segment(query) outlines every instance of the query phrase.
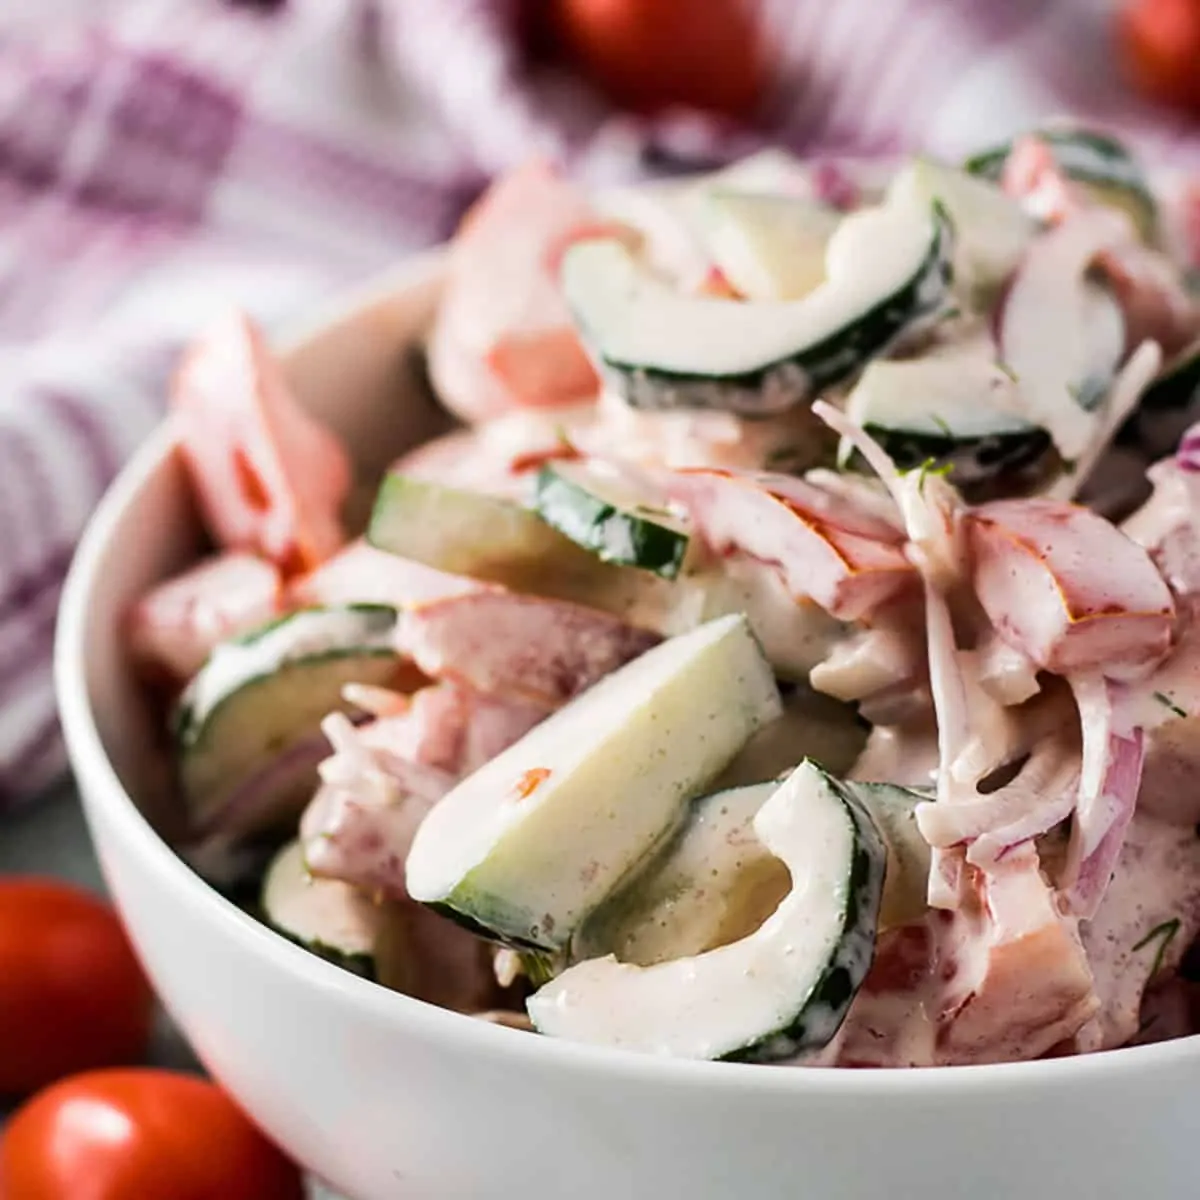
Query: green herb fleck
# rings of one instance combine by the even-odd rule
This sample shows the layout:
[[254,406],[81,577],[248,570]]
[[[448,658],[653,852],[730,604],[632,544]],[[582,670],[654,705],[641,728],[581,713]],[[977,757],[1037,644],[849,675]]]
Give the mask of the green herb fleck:
[[943,435],[949,438],[953,437],[952,430],[946,421],[940,416],[936,414],[930,414],[930,420],[939,430]]
[[1159,944],[1150,974],[1151,979],[1159,972],[1168,949],[1172,941],[1178,932],[1181,924],[1180,920],[1176,918],[1162,923],[1152,929],[1137,943],[1132,948],[1135,953],[1144,948],[1153,941],[1159,940]]
[[961,316],[962,312],[961,308],[957,306],[951,306],[944,310],[942,316],[942,320],[952,320]]
[[996,360],[995,367],[1008,377],[1015,384],[1018,380],[1018,376],[1011,366],[1006,362],[1002,360]]
[[1174,714],[1181,718],[1187,718],[1189,714],[1164,693],[1159,691],[1153,693],[1155,699],[1157,700]]
[[952,464],[946,463],[939,466],[934,458],[930,457],[924,460],[920,465],[901,472],[902,475],[908,475],[916,472],[918,476],[917,485],[919,494],[924,495],[923,491],[926,480],[930,477],[945,477],[949,475],[952,469]]
[[634,510],[637,514],[663,517],[668,519],[672,515],[669,510],[665,508],[641,503],[634,505]]

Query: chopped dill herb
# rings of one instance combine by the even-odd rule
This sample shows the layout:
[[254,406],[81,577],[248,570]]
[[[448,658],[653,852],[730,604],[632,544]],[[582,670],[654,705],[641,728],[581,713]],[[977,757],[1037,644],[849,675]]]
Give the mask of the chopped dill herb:
[[1189,714],[1164,693],[1156,690],[1153,694],[1154,698],[1171,711],[1172,713],[1181,718],[1187,718]]
[[1014,383],[1018,381],[1018,377],[1012,367],[1006,362],[1002,360],[996,360],[995,367],[1008,377]]
[[940,416],[936,414],[930,414],[930,420],[939,430],[943,435],[949,438],[953,436],[952,430],[946,421]]
[[930,477],[946,477],[952,471],[952,464],[946,463],[939,466],[934,458],[930,457],[924,460],[920,465],[901,472],[901,474],[906,475],[916,472],[918,476],[918,491],[922,496],[926,479]]
[[1149,945],[1152,941],[1160,940],[1150,974],[1151,978],[1157,974],[1161,967],[1167,951],[1171,943],[1178,932],[1181,924],[1180,919],[1176,918],[1164,922],[1150,930],[1141,940],[1132,947],[1133,952],[1139,951]]

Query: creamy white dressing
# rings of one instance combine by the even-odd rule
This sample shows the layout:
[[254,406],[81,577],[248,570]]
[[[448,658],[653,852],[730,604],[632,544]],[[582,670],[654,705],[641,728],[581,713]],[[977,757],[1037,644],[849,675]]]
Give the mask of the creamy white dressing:
[[1038,239],[1015,276],[1003,306],[999,338],[1002,357],[1015,376],[1027,418],[1033,424],[1048,429],[1063,457],[1074,463],[1093,445],[1103,413],[1104,397],[1124,351],[1125,337],[1122,315],[1110,295],[1086,279],[1085,273],[1099,253],[1135,235],[1127,219],[1111,210],[1093,210],[1072,219]]

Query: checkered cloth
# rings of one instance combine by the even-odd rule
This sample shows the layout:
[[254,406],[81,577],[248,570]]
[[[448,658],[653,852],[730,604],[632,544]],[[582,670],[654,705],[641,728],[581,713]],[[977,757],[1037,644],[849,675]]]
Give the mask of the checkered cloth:
[[1114,79],[1104,2],[1083,0],[758,0],[777,55],[777,81],[753,138],[682,115],[646,125],[612,114],[578,82],[551,70],[525,71],[512,35],[516,0],[303,0],[257,4],[210,0],[34,0],[5,6],[0,34],[0,803],[36,791],[64,768],[48,665],[62,576],[85,521],[116,470],[160,416],[166,373],[181,343],[222,306],[238,302],[267,322],[286,317],[332,289],[380,270],[408,250],[444,237],[487,177],[536,151],[557,156],[582,178],[598,182],[728,158],[766,137],[802,151],[873,153],[920,146],[953,155],[1056,113],[1083,115],[1138,137],[1147,157],[1200,163],[1200,140],[1183,119],[1140,104]]

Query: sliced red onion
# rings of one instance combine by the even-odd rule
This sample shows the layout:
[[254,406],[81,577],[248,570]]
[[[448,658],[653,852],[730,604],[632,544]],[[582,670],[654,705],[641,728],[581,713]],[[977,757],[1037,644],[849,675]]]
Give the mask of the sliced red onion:
[[928,802],[917,805],[917,824],[924,837],[935,847],[967,846],[967,862],[985,868],[1001,860],[1012,847],[1046,832],[1070,815],[1075,803],[1078,772],[1073,748],[1061,743],[1043,742],[1011,783],[989,794],[975,794],[951,804]]
[[1144,737],[1141,727],[1125,728],[1119,711],[1124,689],[1111,681],[1095,675],[1070,678],[1079,711],[1083,743],[1080,785],[1065,883],[1066,897],[1071,910],[1086,920],[1094,915],[1107,888],[1136,805],[1144,760]]
[[696,469],[676,474],[670,484],[671,497],[685,508],[703,540],[717,555],[735,550],[775,567],[793,595],[807,598],[842,620],[858,620],[915,583],[915,574],[898,543],[896,531],[870,514],[858,514],[852,519],[856,529],[847,529],[845,515],[836,522],[808,494],[821,491],[796,479],[782,486],[776,477]]
[[1176,613],[1171,593],[1148,553],[1103,517],[1062,501],[1039,498],[1001,501],[979,506],[966,519],[974,561],[972,582],[983,609],[1001,637],[1042,668],[1061,674],[1099,669],[1110,675],[1133,674],[1153,666],[1169,650]]
[[835,160],[819,160],[812,166],[812,185],[815,198],[824,203],[843,212],[849,212],[856,208],[861,200],[861,190],[857,182],[841,163]]
[[1190,472],[1200,472],[1200,424],[1190,427],[1180,441],[1175,456],[1175,461],[1181,469]]
[[455,777],[430,766],[409,762],[369,742],[339,714],[331,714],[322,727],[335,753],[320,765],[322,784],[301,819],[300,830],[307,867],[315,876],[338,879],[364,889],[396,896],[405,896],[404,873],[408,851],[420,823],[433,804],[453,786]]

